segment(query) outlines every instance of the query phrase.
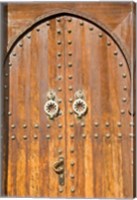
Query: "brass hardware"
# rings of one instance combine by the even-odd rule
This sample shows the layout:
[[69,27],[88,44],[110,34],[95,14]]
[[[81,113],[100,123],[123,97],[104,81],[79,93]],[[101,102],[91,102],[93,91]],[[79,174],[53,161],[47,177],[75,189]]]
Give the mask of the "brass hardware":
[[71,134],[70,137],[72,139],[74,139],[74,134]]
[[64,137],[61,135],[62,134],[58,135],[58,139],[62,139]]
[[80,25],[83,26],[84,24],[83,20],[82,22],[81,20]]
[[95,137],[97,140],[98,136],[98,133],[95,133],[94,135],[94,139]]
[[55,101],[55,93],[53,91],[49,91],[47,94],[47,98],[50,99],[45,103],[44,108],[45,113],[49,116],[50,119],[52,119],[58,115],[59,109],[58,103]]
[[23,44],[21,43],[18,45],[21,47],[23,47]]
[[122,76],[124,77],[122,78],[126,78],[126,74],[124,72]]
[[16,53],[11,54],[14,56],[16,56]]
[[69,17],[68,22],[72,22],[72,18],[70,18]]
[[117,56],[118,54],[118,52],[116,51],[114,51],[114,55]]
[[81,124],[81,127],[85,127],[85,123],[83,121]]
[[47,124],[46,127],[49,128],[52,126],[49,124]]
[[86,102],[83,100],[84,96],[83,92],[80,90],[78,90],[75,94],[75,96],[76,100],[74,102],[72,108],[73,106],[73,111],[76,113],[79,118],[80,118],[84,115],[86,114],[88,108]]
[[121,138],[122,138],[122,133],[118,133],[118,137]]
[[99,33],[99,36],[100,38],[104,36],[103,35],[102,33]]
[[36,135],[34,135],[34,139],[37,139],[39,137]]
[[125,114],[125,110],[122,109],[120,112],[122,113],[120,114]]
[[61,103],[62,101],[62,99],[58,99],[58,103]]
[[73,88],[72,86],[69,86],[69,87],[70,92]]
[[12,63],[9,63],[9,67],[13,66],[12,65]]
[[26,37],[29,39],[32,37],[29,35]]
[[58,124],[58,127],[61,128],[62,128],[62,124]]
[[89,27],[89,30],[92,31],[95,29],[93,27]]
[[130,138],[133,138],[135,136],[133,135],[135,134],[131,133],[129,134]]
[[71,122],[70,127],[74,127],[74,124],[72,123]]
[[9,110],[8,115],[9,116],[13,115],[12,114]]
[[68,55],[71,56],[72,56],[72,52],[69,52]]
[[109,125],[109,122],[106,122],[105,125],[107,127],[109,127],[110,123]]
[[68,78],[71,79],[74,77],[71,75],[69,75]]
[[68,112],[71,114],[73,114],[73,111],[71,110]]
[[59,18],[57,18],[57,22],[60,22],[62,20]]
[[61,41],[57,41],[57,44],[60,45],[61,45]]
[[61,64],[58,64],[57,67],[60,68],[61,68]]
[[16,138],[15,135],[12,135],[11,138],[13,140],[17,139]]
[[62,153],[62,149],[59,149],[58,152],[60,155]]
[[68,66],[71,67],[72,67],[72,63],[68,63]]
[[58,176],[59,180],[59,185],[64,185],[64,178],[65,180],[64,173],[64,158],[63,157],[59,157],[58,161],[57,161],[53,164],[53,168],[54,172],[58,174],[59,178]]
[[71,99],[70,97],[69,102],[72,103],[73,101],[72,97]]
[[122,88],[126,91],[127,90],[127,86],[125,86]]
[[27,139],[27,135],[24,135],[23,138],[25,141]]
[[27,126],[26,124],[23,124],[23,127],[24,129],[28,127]]
[[61,89],[59,86],[58,91],[62,91],[62,87]]
[[109,40],[107,43],[107,46],[110,46],[111,44],[111,42]]
[[34,127],[37,128],[40,126],[37,124],[35,124]]
[[50,134],[46,135],[46,139],[50,139],[50,135],[48,135]]
[[4,85],[4,88],[7,89],[9,87],[6,85]]
[[74,148],[73,146],[70,150],[71,153],[74,153]]
[[72,41],[68,41],[68,44],[71,45],[72,43]]
[[121,122],[117,122],[117,126],[120,127],[122,126]]
[[75,177],[74,174],[71,174],[70,177],[72,179],[76,178]]
[[134,122],[130,122],[130,126],[134,126]]
[[124,96],[122,99],[123,102],[126,102],[127,100]]
[[62,193],[63,192],[63,188],[61,187],[59,187],[59,192]]
[[57,78],[58,80],[62,80],[62,76],[58,76]]
[[71,189],[72,194],[74,191],[75,193],[75,188],[73,186]]
[[70,30],[68,30],[68,33],[72,33],[72,31]]
[[59,28],[57,31],[58,34],[61,34],[61,30]]
[[84,138],[86,138],[86,134],[82,134],[82,138],[86,139]]
[[6,96],[5,99],[7,102],[9,98]]
[[106,138],[110,138],[110,133],[106,133]]
[[36,28],[36,31],[39,32],[41,30],[38,28]]
[[46,25],[49,26],[50,24],[49,20],[47,23],[46,21]]
[[13,129],[16,127],[15,124],[12,124],[11,127]]
[[71,161],[70,165],[73,166],[75,165],[75,162],[73,161]]
[[59,57],[62,55],[61,52],[58,52],[57,55]]
[[134,152],[134,150],[135,149],[131,148],[131,152]]
[[122,67],[123,65],[122,61],[121,63],[120,61],[119,66]]
[[5,77],[8,77],[10,75],[7,73],[5,73]]

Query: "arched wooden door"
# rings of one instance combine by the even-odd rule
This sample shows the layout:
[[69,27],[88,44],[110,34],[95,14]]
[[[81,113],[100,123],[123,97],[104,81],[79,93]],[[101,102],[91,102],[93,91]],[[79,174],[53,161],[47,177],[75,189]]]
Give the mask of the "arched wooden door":
[[21,36],[11,50],[6,62],[5,75],[9,81],[9,99],[6,104],[8,109],[9,122],[8,137],[8,162],[7,185],[7,195],[12,196],[25,197],[92,197],[105,198],[128,197],[132,196],[133,191],[133,166],[131,165],[133,157],[130,149],[132,149],[133,127],[132,119],[129,114],[130,104],[130,72],[127,59],[117,42],[107,30],[98,25],[98,23],[87,20],[76,15],[63,13],[46,18],[35,24]]

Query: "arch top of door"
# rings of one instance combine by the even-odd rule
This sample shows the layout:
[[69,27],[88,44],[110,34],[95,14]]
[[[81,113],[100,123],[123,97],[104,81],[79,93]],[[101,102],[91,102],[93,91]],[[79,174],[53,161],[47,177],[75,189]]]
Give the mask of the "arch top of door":
[[30,31],[31,31],[31,29],[36,27],[40,24],[46,21],[56,17],[66,15],[82,19],[88,22],[93,24],[99,28],[107,34],[116,44],[122,53],[127,63],[130,76],[131,76],[131,68],[130,70],[131,62],[128,53],[118,37],[117,38],[116,34],[112,33],[107,26],[103,24],[99,21],[92,17],[92,18],[87,15],[82,13],[83,12],[76,11],[72,9],[56,9],[56,10],[48,12],[49,13],[40,16],[35,19],[30,25],[26,27],[22,30],[21,31],[18,35],[11,40],[7,48],[7,53],[4,62],[5,63],[9,55],[13,49],[20,39]]

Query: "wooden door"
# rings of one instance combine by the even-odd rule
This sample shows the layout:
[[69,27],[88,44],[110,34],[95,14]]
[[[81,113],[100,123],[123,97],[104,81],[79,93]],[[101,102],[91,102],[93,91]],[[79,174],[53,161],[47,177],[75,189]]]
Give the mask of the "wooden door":
[[[104,198],[133,197],[133,144],[134,128],[133,119],[131,111],[131,78],[130,63],[123,48],[113,35],[106,28],[102,26],[96,21],[72,11],[59,11],[40,18],[21,34],[11,46],[5,62],[5,110],[8,110],[5,115],[8,119],[8,132],[6,190],[6,195],[11,197],[15,196],[22,197],[84,197],[89,198],[93,197]],[[8,84],[10,88],[6,90]]]

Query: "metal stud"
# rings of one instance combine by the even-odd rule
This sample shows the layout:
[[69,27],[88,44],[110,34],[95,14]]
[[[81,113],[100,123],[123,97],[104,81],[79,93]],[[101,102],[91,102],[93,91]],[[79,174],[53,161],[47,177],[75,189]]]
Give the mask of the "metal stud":
[[126,78],[126,74],[124,72],[122,76],[124,78]]
[[64,137],[61,135],[62,134],[58,135],[58,139],[62,139]]
[[111,44],[111,42],[109,40],[107,43],[107,46],[110,46]]
[[61,89],[59,86],[58,91],[62,91],[62,87]]
[[83,121],[81,124],[81,127],[85,127],[85,123]]
[[58,124],[58,127],[61,128],[62,128],[62,124]]
[[57,41],[57,44],[60,45],[61,45],[61,41]]
[[93,27],[89,27],[89,30],[92,31],[95,29]]
[[72,33],[72,31],[70,30],[68,30],[68,33]]
[[26,37],[29,39],[32,37],[29,35]]
[[72,52],[69,52],[68,55],[71,56],[72,56]]
[[21,43],[18,45],[21,47],[23,47],[23,44]]
[[134,150],[135,149],[131,148],[131,152],[134,152]]
[[15,124],[12,124],[11,127],[13,129],[16,127]]
[[68,18],[68,22],[72,22],[72,18]]
[[119,66],[122,67],[123,65],[122,61],[121,63],[120,61]]
[[60,155],[62,153],[62,149],[59,149],[58,152]]
[[133,127],[134,126],[134,122],[130,122],[130,126]]
[[98,133],[95,133],[94,135],[94,139],[95,137],[97,140],[98,136]]
[[59,192],[62,193],[63,191],[63,187],[59,187]]
[[7,64],[9,65],[10,68],[12,65],[12,63]]
[[58,80],[62,80],[62,76],[58,76],[57,78]]
[[74,77],[71,75],[69,75],[68,78],[71,79]]
[[72,43],[72,41],[68,41],[68,44],[71,45]]
[[82,134],[82,138],[85,139],[86,138],[86,134]]
[[9,87],[6,85],[4,85],[4,88],[7,89]]
[[82,22],[81,20],[80,25],[83,26],[84,24],[83,20]]
[[117,126],[120,127],[122,126],[121,122],[117,122]]
[[47,124],[46,127],[49,128],[52,126],[49,124]]
[[50,134],[46,135],[46,139],[50,139],[50,135],[48,135]]
[[118,133],[118,137],[121,138],[122,138],[122,133]]
[[71,104],[73,102],[73,98],[70,98],[69,101]]
[[37,128],[40,126],[37,124],[35,124],[34,127]]
[[69,87],[70,92],[73,88],[72,86],[69,86]]
[[98,122],[94,122],[95,127],[98,127],[99,125],[99,123]]
[[107,127],[109,127],[110,123],[108,122],[106,122],[105,125]]
[[106,138],[110,138],[110,133],[106,133],[105,137],[106,135]]
[[103,35],[102,33],[99,33],[99,36],[100,38],[104,36]]
[[63,112],[60,110],[59,111],[59,115],[62,115]]
[[61,22],[61,19],[59,18],[57,18],[57,22]]
[[135,134],[131,133],[129,134],[130,138],[133,138],[135,136],[133,135]]
[[73,114],[73,111],[71,110],[68,112],[71,114]]
[[62,99],[58,99],[58,103],[61,103],[62,101]]
[[68,66],[71,67],[72,67],[72,63],[68,63]]
[[61,52],[58,52],[57,55],[59,57],[61,57],[62,53],[61,55]]
[[11,54],[14,56],[16,56],[16,53]]
[[61,30],[59,28],[57,31],[58,34],[61,34]]
[[27,135],[24,135],[23,138],[25,141],[27,139]]
[[13,115],[12,114],[9,110],[8,115],[9,116]]
[[5,77],[8,77],[10,75],[7,73],[5,73]]
[[61,68],[61,64],[58,64],[57,67],[60,68]]
[[36,135],[34,135],[34,139],[37,139],[39,137]]
[[6,96],[5,99],[7,102],[9,98]]
[[74,134],[71,134],[70,137],[72,139],[74,139]]
[[73,193],[75,192],[75,188],[73,186],[71,189],[72,194]]
[[46,25],[49,26],[50,24],[49,20],[47,23],[46,21]]
[[124,96],[122,99],[123,102],[126,102],[127,100]]
[[118,52],[116,51],[114,51],[114,55],[117,56],[118,54]]
[[70,123],[70,127],[74,127],[74,123]]
[[71,147],[70,152],[73,153],[74,153],[74,147]]
[[39,32],[40,30],[40,28],[36,28],[36,31]]
[[15,137],[17,136],[13,135],[11,137],[12,140],[15,140],[17,138]]
[[26,124],[23,124],[23,127],[24,129],[28,127],[27,126]]
[[126,91],[127,90],[127,86],[125,86],[122,88]]
[[73,166],[75,165],[75,162],[73,161],[71,161],[70,165]]
[[76,178],[75,177],[74,174],[71,174],[70,177],[72,179]]
[[125,114],[125,110],[122,109],[120,112],[122,113],[120,114]]

